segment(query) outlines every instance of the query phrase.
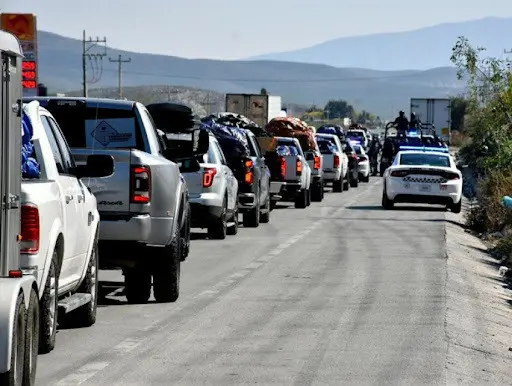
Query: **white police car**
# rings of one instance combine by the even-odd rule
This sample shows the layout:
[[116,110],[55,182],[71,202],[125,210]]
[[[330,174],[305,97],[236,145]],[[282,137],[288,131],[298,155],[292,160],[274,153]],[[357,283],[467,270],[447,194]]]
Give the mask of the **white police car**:
[[462,187],[462,174],[456,167],[454,160],[445,149],[435,148],[415,148],[411,150],[402,150],[398,152],[392,164],[385,172],[382,199],[382,206],[386,209],[392,209],[396,203],[419,203],[444,205],[454,213],[460,213],[461,209]]

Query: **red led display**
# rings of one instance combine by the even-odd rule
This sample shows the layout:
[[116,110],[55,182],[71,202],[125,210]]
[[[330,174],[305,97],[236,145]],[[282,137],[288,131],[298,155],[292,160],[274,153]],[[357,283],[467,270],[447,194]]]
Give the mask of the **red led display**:
[[26,88],[33,89],[37,88],[37,82],[32,80],[23,80],[22,82],[23,88]]
[[22,74],[23,80],[35,80],[36,78],[36,72],[34,71],[23,71]]
[[35,71],[36,69],[36,62],[34,61],[23,61],[22,66],[22,70],[25,71]]

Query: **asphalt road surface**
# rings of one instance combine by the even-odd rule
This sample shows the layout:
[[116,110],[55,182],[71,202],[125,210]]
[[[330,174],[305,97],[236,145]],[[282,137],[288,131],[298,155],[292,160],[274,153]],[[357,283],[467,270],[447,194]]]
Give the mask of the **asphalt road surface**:
[[189,259],[182,265],[182,294],[175,304],[128,305],[121,293],[122,277],[118,271],[101,272],[109,296],[102,303],[96,325],[90,328],[58,331],[56,350],[39,358],[37,385],[83,385],[260,384],[407,384],[444,383],[447,346],[444,332],[446,263],[444,247],[444,210],[413,207],[392,211],[381,210],[381,178],[372,178],[369,183],[342,193],[327,193],[323,203],[313,203],[308,209],[279,208],[272,212],[271,222],[256,229],[240,229],[238,235],[222,241],[213,241],[196,234]]

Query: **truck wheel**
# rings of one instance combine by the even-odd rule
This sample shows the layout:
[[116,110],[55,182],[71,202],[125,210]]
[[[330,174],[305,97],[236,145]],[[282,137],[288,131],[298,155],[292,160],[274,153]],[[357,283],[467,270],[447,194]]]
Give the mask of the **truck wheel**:
[[210,239],[222,240],[226,238],[227,224],[227,211],[226,200],[224,199],[222,206],[221,213],[219,218],[213,219],[208,229],[208,235]]
[[306,194],[307,200],[307,206],[310,206],[312,201],[311,200],[311,189],[309,189],[311,188],[307,189],[307,196]]
[[57,325],[58,297],[58,289],[59,279],[57,271],[57,262],[58,258],[57,251],[55,250],[51,261],[49,270],[42,297],[40,301],[40,323],[39,346],[39,354],[45,354],[50,352],[54,349],[55,345]]
[[315,202],[321,202],[323,198],[323,182],[321,181],[319,181],[319,183],[314,185],[313,189],[311,192],[311,200]]
[[88,327],[93,325],[96,321],[96,320],[99,281],[98,280],[98,246],[97,241],[95,241],[92,249],[90,258],[85,277],[79,288],[76,292],[90,294],[92,300],[88,303],[66,315],[65,322],[66,326],[77,328],[78,327]]
[[179,298],[180,278],[180,270],[181,266],[179,244],[177,235],[175,235],[170,245],[164,248],[158,248],[161,249],[159,254],[156,269],[153,273],[153,289],[155,300],[160,303],[174,302]]
[[228,227],[227,232],[228,235],[235,235],[238,233],[239,221],[238,222],[239,215],[238,208],[236,208],[233,215],[232,221],[234,225],[233,225],[230,227]]
[[243,226],[247,228],[255,228],[259,226],[260,222],[260,209],[259,200],[258,200],[255,206],[256,207],[252,209],[248,212],[243,214]]
[[301,189],[298,193],[297,191],[297,195],[295,199],[295,208],[302,209],[306,208],[307,206],[307,190],[305,189]]
[[343,184],[343,189],[344,191],[348,191],[350,188],[350,175],[351,174],[347,173],[344,179]]
[[14,316],[15,317],[13,326],[12,337],[11,359],[10,368],[8,372],[0,374],[0,385],[18,386],[22,384],[24,366],[23,366],[25,343],[26,308],[25,308],[24,303],[23,294],[19,294],[16,302],[16,306]]
[[181,244],[180,248],[181,252],[181,261],[185,261],[188,256],[189,256],[190,250],[190,240],[191,218],[191,209],[190,206],[187,212],[187,220],[185,224],[185,225],[180,233],[180,240]]
[[453,204],[450,209],[451,209],[452,212],[456,214],[461,213],[462,207],[462,198],[457,204]]
[[333,192],[342,192],[343,190],[343,181],[341,177],[339,178],[341,179],[333,181]]
[[358,177],[354,178],[353,177],[350,181],[350,186],[354,188],[357,188],[358,186],[359,180],[358,182]]
[[[145,263],[139,263],[133,268],[126,268],[123,273],[125,277],[125,286],[124,293],[129,304],[146,304],[150,298],[151,292],[151,273]],[[150,253],[153,252],[153,248],[147,247],[146,253]]]
[[37,360],[39,341],[39,301],[37,293],[34,289],[31,290],[29,308],[26,315],[25,334],[25,347],[24,352],[23,375],[23,385],[34,385],[36,376]]
[[263,223],[269,223],[270,221],[270,195],[268,195],[266,200],[264,208],[263,207],[264,212],[260,213],[260,222]]

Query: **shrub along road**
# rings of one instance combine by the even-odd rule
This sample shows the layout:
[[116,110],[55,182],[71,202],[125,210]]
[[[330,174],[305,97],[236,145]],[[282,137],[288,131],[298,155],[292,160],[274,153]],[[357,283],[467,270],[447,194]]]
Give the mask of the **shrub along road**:
[[[182,294],[176,304],[127,305],[121,294],[107,297],[99,311],[97,324],[91,328],[58,331],[56,351],[39,357],[38,384],[56,385],[73,384],[109,385],[275,383],[280,384],[403,383],[407,384],[446,383],[454,371],[448,364],[451,356],[460,354],[449,351],[450,329],[453,323],[469,334],[482,323],[470,323],[478,317],[478,312],[468,313],[468,320],[447,320],[447,291],[457,291],[457,287],[449,285],[445,242],[446,212],[433,208],[406,207],[386,212],[380,208],[381,180],[373,177],[370,183],[340,194],[328,193],[324,201],[303,210],[288,207],[273,211],[271,222],[256,229],[240,229],[239,234],[222,241],[194,240],[190,256],[182,269]],[[455,366],[471,373],[482,372],[478,361],[461,366],[460,361]],[[102,272],[102,280],[123,282],[119,272]],[[474,346],[484,345],[475,334]]]

